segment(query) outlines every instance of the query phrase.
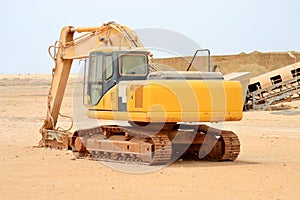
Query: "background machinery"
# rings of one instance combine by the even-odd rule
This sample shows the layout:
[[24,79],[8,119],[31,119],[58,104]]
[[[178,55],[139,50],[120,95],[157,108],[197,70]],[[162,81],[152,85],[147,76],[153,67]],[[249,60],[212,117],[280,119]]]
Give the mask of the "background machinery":
[[257,76],[251,78],[248,87],[248,91],[245,104],[245,107],[248,111],[249,109],[260,110],[266,110],[272,105],[286,101],[292,101],[292,99],[300,97],[300,62],[295,62],[295,63]]
[[[165,164],[182,156],[221,161],[236,159],[240,151],[240,143],[237,136],[233,132],[211,128],[203,123],[208,122],[238,121],[242,118],[243,101],[241,84],[237,81],[225,81],[221,73],[215,72],[180,71],[161,71],[151,60],[152,54],[144,48],[134,31],[113,22],[110,22],[99,27],[84,27],[76,28],[68,26],[62,29],[59,41],[48,49],[54,48],[53,58],[55,62],[51,87],[49,91],[46,119],[40,131],[43,136],[39,146],[46,146],[54,148],[71,149],[80,157],[89,157],[99,160],[121,162],[134,162],[150,164]],[[73,132],[59,130],[56,126],[63,97],[73,59],[88,58],[89,62],[85,77],[84,83],[87,87],[85,91],[87,114],[89,118],[104,120],[124,120],[129,122],[130,126],[109,125],[93,127]],[[84,33],[84,35],[74,38],[74,33]]]

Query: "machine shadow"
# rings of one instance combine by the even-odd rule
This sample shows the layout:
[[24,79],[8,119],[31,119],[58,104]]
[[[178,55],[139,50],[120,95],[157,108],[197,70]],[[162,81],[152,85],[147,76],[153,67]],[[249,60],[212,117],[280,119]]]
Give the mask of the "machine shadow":
[[212,161],[199,160],[195,161],[196,160],[178,160],[168,166],[169,167],[175,168],[186,167],[191,167],[189,168],[198,167],[224,167],[235,166],[252,165],[256,165],[263,164],[260,162],[243,160],[229,161],[214,162]]

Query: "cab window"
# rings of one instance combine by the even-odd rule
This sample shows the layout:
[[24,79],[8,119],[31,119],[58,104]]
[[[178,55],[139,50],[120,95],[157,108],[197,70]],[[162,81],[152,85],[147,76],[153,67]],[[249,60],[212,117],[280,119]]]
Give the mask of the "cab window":
[[89,81],[101,81],[102,79],[102,56],[92,56],[90,59],[90,64],[89,77]]
[[105,80],[107,80],[111,78],[113,74],[113,68],[112,61],[113,63],[112,56],[110,55],[106,55],[105,57],[104,55],[104,59],[105,73]]
[[137,55],[132,54],[128,55],[121,55],[119,58],[120,74],[123,75],[138,76],[147,74],[147,59],[145,55]]
[[102,55],[98,55],[96,56],[91,56],[90,60],[89,75],[89,87],[88,94],[90,97],[90,104],[92,105],[96,105],[100,99],[102,95],[102,79],[103,71],[102,64],[103,59]]

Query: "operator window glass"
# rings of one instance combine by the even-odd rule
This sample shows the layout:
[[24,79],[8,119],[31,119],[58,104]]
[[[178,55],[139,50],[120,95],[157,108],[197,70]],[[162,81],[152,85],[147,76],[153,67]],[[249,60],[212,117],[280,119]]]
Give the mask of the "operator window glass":
[[89,75],[89,81],[93,81],[96,80],[96,61],[97,61],[95,56],[93,56],[90,58],[90,62]]
[[102,57],[101,55],[99,56],[92,56],[90,60],[90,69],[89,78],[90,76],[89,80],[92,81],[101,81],[102,79]]
[[96,72],[96,80],[97,80],[101,81],[102,79],[103,70],[102,65],[102,59],[103,59],[102,55],[98,56],[97,57]]
[[135,76],[142,75],[146,75],[147,71],[147,60],[145,55],[137,55],[131,54],[129,55],[121,55],[119,60],[120,70],[121,75],[137,75]]
[[89,77],[89,88],[90,104],[92,105],[96,105],[100,99],[102,95],[102,82],[103,70],[102,65],[103,57],[102,55],[98,55],[96,56],[91,56],[90,60]]
[[105,56],[104,58],[104,62],[105,70],[104,68],[105,72],[105,79],[107,80],[112,77],[113,73],[113,68],[112,61],[113,63],[112,56]]

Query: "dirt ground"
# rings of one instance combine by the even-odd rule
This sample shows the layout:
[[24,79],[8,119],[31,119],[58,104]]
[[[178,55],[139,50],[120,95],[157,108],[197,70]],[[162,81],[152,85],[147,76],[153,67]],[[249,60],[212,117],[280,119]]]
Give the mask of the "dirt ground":
[[[138,174],[121,172],[105,166],[98,162],[89,160],[74,159],[74,155],[69,151],[62,151],[40,148],[35,148],[40,139],[39,130],[42,124],[46,111],[46,103],[50,78],[45,75],[0,75],[0,199],[120,199],[300,199],[300,101],[291,102],[292,109],[283,111],[266,111],[246,112],[242,121],[225,123],[223,127],[237,133],[241,142],[241,152],[239,158],[233,162],[223,162],[219,163],[213,162],[178,161],[158,171]],[[62,107],[62,113],[70,115],[72,107],[72,87],[70,86],[67,91]]]

